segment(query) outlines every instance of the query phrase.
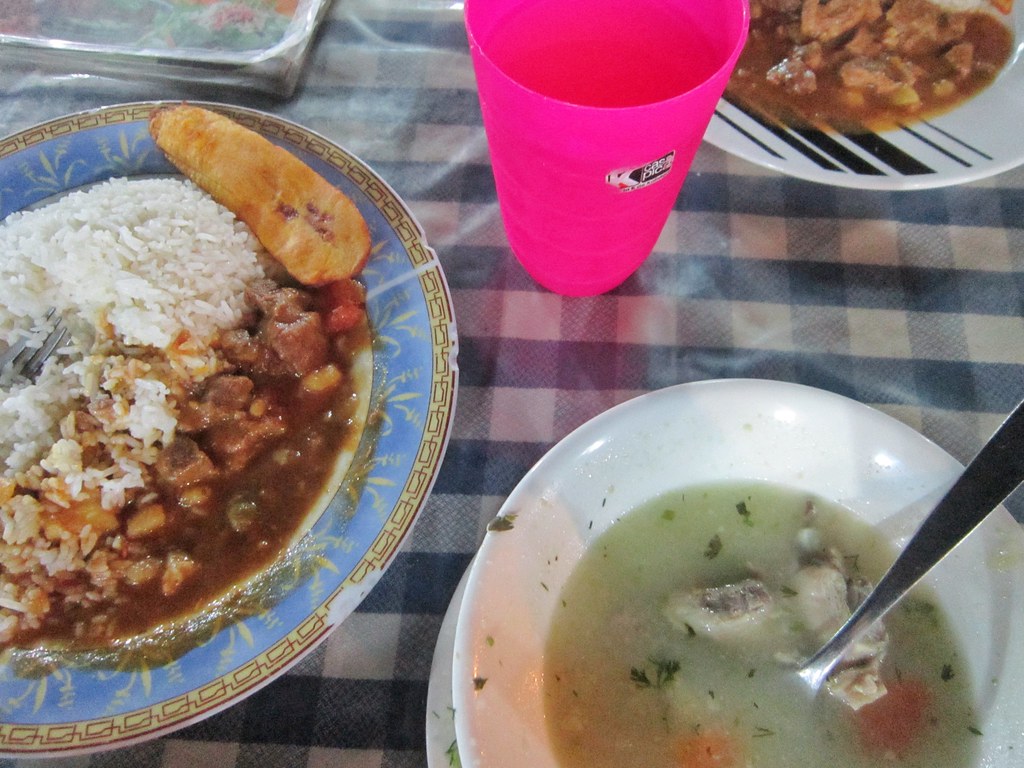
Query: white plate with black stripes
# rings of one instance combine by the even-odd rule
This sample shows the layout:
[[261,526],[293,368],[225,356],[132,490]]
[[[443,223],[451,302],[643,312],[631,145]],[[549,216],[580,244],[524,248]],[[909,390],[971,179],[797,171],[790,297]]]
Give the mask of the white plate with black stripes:
[[989,87],[949,113],[892,130],[875,133],[851,134],[779,126],[743,109],[726,98],[720,100],[704,138],[713,145],[739,157],[797,178],[844,187],[885,190],[906,190],[941,187],[968,182],[996,175],[1024,163],[1024,11],[1020,7],[1014,10],[1014,47],[1006,67]]

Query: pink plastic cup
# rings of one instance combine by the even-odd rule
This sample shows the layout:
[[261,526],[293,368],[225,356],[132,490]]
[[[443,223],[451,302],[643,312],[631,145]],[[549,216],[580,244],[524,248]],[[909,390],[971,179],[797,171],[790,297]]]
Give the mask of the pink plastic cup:
[[522,267],[542,286],[564,295],[595,295],[611,290],[629,277],[651,253],[683,184],[693,158],[746,39],[749,20],[748,0],[465,0],[465,20],[500,208],[509,242]]

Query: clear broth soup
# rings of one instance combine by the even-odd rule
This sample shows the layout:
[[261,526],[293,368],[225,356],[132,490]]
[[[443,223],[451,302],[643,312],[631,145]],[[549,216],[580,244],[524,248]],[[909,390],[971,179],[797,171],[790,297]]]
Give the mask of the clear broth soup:
[[[930,593],[919,589],[885,617],[888,642],[878,672],[887,691],[880,699],[856,709],[829,692],[813,702],[795,675],[795,662],[818,645],[809,615],[794,606],[812,601],[801,570],[820,553],[830,553],[851,580],[876,581],[893,557],[893,549],[879,534],[841,507],[805,493],[773,485],[745,483],[686,488],[651,501],[621,518],[591,546],[566,583],[546,647],[543,689],[548,727],[561,765],[567,768],[612,768],[670,766],[678,768],[816,768],[890,766],[954,768],[973,765],[978,745],[968,671],[948,624]],[[772,601],[749,625],[710,630],[677,606],[708,588],[755,581],[764,586]]]

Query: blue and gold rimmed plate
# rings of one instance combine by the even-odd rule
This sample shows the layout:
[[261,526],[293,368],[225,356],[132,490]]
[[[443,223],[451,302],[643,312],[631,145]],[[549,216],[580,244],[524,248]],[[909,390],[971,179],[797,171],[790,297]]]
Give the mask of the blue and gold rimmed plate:
[[[355,201],[371,230],[373,253],[360,278],[367,287],[367,306],[373,340],[367,425],[339,483],[307,521],[308,529],[274,567],[258,604],[215,625],[206,624],[181,653],[159,663],[149,663],[127,645],[103,657],[103,664],[70,653],[36,657],[20,652],[0,656],[0,757],[59,756],[119,747],[162,735],[226,708],[273,680],[310,651],[356,608],[391,563],[427,499],[445,453],[454,411],[457,381],[457,337],[450,295],[441,266],[410,211],[389,185],[359,159],[322,136],[277,116],[238,107],[205,105],[226,114],[301,158]],[[60,118],[0,139],[0,217],[109,178],[178,175],[149,137],[148,117],[161,103],[147,102],[108,107]]]

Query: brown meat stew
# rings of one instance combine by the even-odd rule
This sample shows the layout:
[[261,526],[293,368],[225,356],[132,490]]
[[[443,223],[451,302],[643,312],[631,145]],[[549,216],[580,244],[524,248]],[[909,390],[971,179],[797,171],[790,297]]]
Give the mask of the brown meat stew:
[[[43,627],[32,637],[18,637],[18,646],[48,638],[84,648],[144,632],[160,623],[195,613],[234,585],[269,564],[287,545],[322,491],[343,446],[354,447],[361,425],[353,424],[357,393],[349,375],[353,357],[370,344],[362,288],[351,280],[317,293],[265,281],[252,284],[245,293],[251,313],[244,327],[223,332],[216,343],[226,369],[179,396],[179,422],[174,440],[160,452],[146,493],[133,500],[110,535],[118,542],[123,558],[117,565],[123,584],[114,601],[87,608],[68,602],[52,609]],[[83,432],[88,429],[89,412],[75,414]]]
[[997,15],[982,11],[950,12],[926,0],[753,0],[749,38],[727,89],[728,98],[791,126],[833,127],[844,131],[877,130],[903,125],[948,111],[990,84],[1009,58],[1013,42],[1010,30]]

